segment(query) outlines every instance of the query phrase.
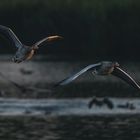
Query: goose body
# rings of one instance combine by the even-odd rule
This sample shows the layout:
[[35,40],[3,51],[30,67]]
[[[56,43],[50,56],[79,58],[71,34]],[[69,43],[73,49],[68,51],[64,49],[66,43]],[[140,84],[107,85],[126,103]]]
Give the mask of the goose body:
[[21,42],[15,34],[11,29],[5,26],[1,25],[0,26],[0,33],[1,33],[6,37],[7,37],[10,42],[11,40],[11,44],[12,42],[13,44],[17,49],[17,50],[12,60],[17,63],[19,63],[25,60],[28,60],[32,58],[34,54],[35,50],[39,49],[40,46],[45,42],[52,42],[56,40],[62,39],[62,37],[60,36],[56,36],[58,35],[46,37],[41,40],[30,46],[25,45],[21,43]]

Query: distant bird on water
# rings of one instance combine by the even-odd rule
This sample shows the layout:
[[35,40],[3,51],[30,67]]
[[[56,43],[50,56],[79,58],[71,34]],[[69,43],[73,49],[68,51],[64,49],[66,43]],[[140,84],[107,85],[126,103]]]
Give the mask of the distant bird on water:
[[45,42],[51,42],[62,39],[62,37],[60,36],[54,35],[56,36],[51,36],[44,38],[41,40],[30,46],[25,46],[27,45],[22,44],[18,38],[11,29],[2,25],[0,25],[0,33],[1,33],[9,39],[9,41],[11,41],[18,50],[16,51],[15,55],[12,60],[17,63],[19,63],[25,60],[28,60],[32,58],[34,54],[35,50],[39,49],[40,46]]
[[140,90],[140,87],[134,79],[123,70],[120,67],[118,63],[119,62],[104,61],[94,64],[89,65],[81,70],[75,74],[61,81],[57,84],[54,86],[59,86],[66,85],[70,83],[76,79],[77,78],[84,73],[88,71],[91,71],[93,75],[99,75],[103,76],[112,74],[113,75],[120,78],[126,82],[130,85],[131,85],[135,88],[139,90]]
[[120,108],[133,110],[136,109],[135,105],[132,103],[127,102],[124,104],[118,104],[117,107]]

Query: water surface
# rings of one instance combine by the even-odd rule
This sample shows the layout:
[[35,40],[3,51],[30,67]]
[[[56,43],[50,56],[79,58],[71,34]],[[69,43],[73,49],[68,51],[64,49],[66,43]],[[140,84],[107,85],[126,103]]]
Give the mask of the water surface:
[[94,140],[113,140],[111,139],[118,140],[125,140],[129,139],[138,140],[140,139],[140,132],[139,134],[140,126],[140,117],[139,115],[117,116],[119,115],[115,116],[70,116],[48,117],[44,116],[40,117],[27,117],[23,116],[13,117],[0,117],[0,138],[3,140],[13,140],[17,139],[22,140]]
[[[107,108],[107,106],[100,107],[96,106],[93,106],[92,109],[88,109],[87,104],[90,99],[78,99],[63,99],[59,100],[57,99],[35,100],[31,99],[27,100],[11,99],[0,99],[0,139],[5,140],[94,140],[125,140],[129,139],[138,140],[140,139],[140,132],[139,134],[140,126],[140,99],[129,99],[111,98],[115,106],[112,110]],[[132,103],[136,106],[136,109],[132,110],[129,109],[117,108],[117,105],[126,103],[128,101]]]

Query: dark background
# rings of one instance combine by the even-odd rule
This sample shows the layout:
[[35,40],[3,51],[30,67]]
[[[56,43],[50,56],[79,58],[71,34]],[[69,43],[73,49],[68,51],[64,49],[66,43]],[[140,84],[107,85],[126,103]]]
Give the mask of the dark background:
[[[140,140],[140,100],[139,102],[140,92],[122,80],[112,76],[94,76],[89,72],[84,74],[68,85],[54,88],[55,84],[79,70],[88,65],[100,61],[119,61],[120,67],[130,74],[140,85],[140,65],[139,61],[140,45],[140,0],[0,0],[0,24],[10,27],[25,45],[31,45],[44,37],[55,34],[63,36],[64,40],[42,46],[32,60],[23,62],[18,64],[10,61],[16,50],[4,36],[0,34],[0,139],[3,140],[87,140],[111,140],[109,139],[120,140],[129,139],[136,140]],[[99,103],[104,97],[108,97],[115,106],[112,110],[108,109],[106,105],[100,106],[93,105],[92,109],[88,109],[88,104],[93,96],[99,97]],[[48,90],[45,92],[40,92],[36,90],[30,91],[25,91],[13,85],[11,80],[25,87],[34,87]],[[118,104],[127,108],[117,108]],[[128,109],[128,104],[131,106]],[[30,75],[26,73],[31,72]],[[113,99],[112,97],[118,97]],[[134,105],[134,111],[132,108]]]
[[[30,45],[42,38],[46,36],[57,34],[63,36],[65,40],[46,46],[42,47],[39,51],[40,54],[54,54],[58,56],[64,56],[68,55],[73,57],[75,59],[96,59],[100,60],[105,59],[112,60],[125,60],[127,61],[132,60],[136,61],[140,59],[139,55],[140,49],[140,1],[136,0],[79,0],[31,0],[1,0],[0,5],[0,24],[10,27],[16,34],[25,45]],[[10,46],[5,39],[1,36],[1,41],[0,43],[1,49],[0,53],[12,53],[16,51]]]
[[[61,0],[1,0],[0,5],[0,24],[11,28],[19,38],[25,45],[31,45],[43,38],[52,35],[60,35],[64,37],[64,39],[50,44],[44,44],[37,52],[33,59],[19,64],[15,64],[11,60],[16,50],[8,40],[0,33],[0,62],[1,68],[0,72],[2,73],[10,79],[21,85],[28,86],[26,87],[32,86],[40,88],[51,89],[57,83],[88,65],[94,63],[101,61],[118,61],[120,67],[133,77],[139,84],[140,78],[139,74],[140,70],[139,58],[140,48],[140,1],[136,0]],[[107,96],[122,97],[139,97],[139,91],[118,78],[111,76],[101,76],[93,77],[91,73],[85,73],[84,75],[78,78],[69,85],[53,89],[52,97],[90,97],[94,95],[103,97]],[[9,82],[0,76],[0,87],[9,92],[3,96],[6,97],[43,98],[50,97],[49,93],[37,94],[33,92],[21,94],[18,94],[17,89],[13,91],[13,85],[7,84]],[[23,71],[32,71],[32,74],[29,75],[22,72]]]

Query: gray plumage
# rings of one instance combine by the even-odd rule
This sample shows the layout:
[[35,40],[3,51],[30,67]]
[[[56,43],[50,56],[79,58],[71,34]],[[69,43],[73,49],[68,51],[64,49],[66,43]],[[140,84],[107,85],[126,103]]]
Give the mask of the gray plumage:
[[101,75],[103,76],[112,74],[113,75],[120,78],[126,82],[130,85],[131,85],[137,89],[140,89],[140,86],[138,84],[132,77],[119,67],[119,64],[116,62],[106,61],[102,61],[102,62],[95,64],[90,65],[84,68],[78,72],[71,76],[61,81],[57,84],[56,85],[56,86],[60,86],[69,84],[70,83],[80,76],[84,73],[88,71],[92,71],[92,74],[95,75]]
[[57,84],[60,85],[64,85],[68,84],[74,80],[87,71],[92,69],[96,67],[101,65],[101,63],[96,63],[98,64],[92,64],[79,71],[79,72],[74,74],[68,78],[65,79],[59,83]]

